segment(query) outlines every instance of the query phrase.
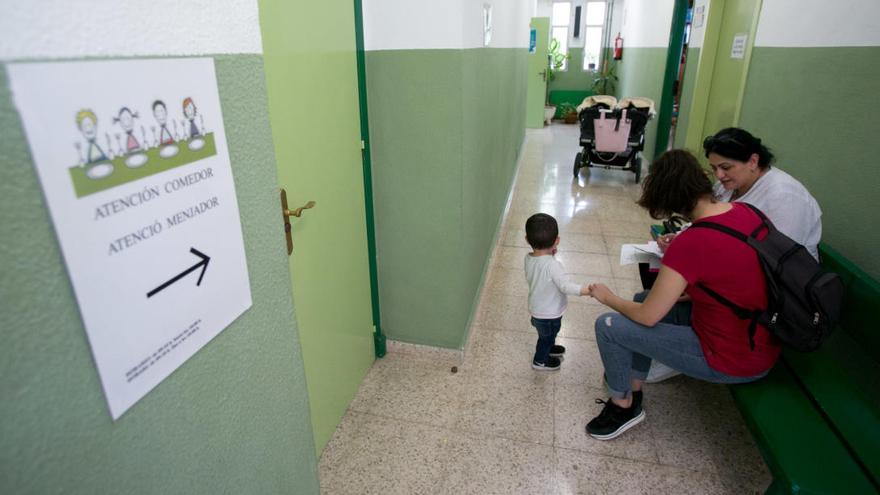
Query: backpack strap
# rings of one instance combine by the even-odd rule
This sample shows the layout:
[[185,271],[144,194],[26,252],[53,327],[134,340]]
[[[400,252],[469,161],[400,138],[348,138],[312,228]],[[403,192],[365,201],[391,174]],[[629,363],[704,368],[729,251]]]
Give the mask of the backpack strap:
[[748,238],[749,236],[727,226],[712,222],[706,221],[700,221],[698,222],[693,222],[690,228],[708,228],[725,233],[742,241],[743,242],[748,243]]
[[748,331],[750,350],[755,350],[754,336],[757,329],[757,325],[762,315],[763,311],[757,310],[748,310],[734,303],[710,288],[700,281],[697,286],[717,301],[732,310],[737,317],[742,320],[750,320]]
[[[757,329],[757,325],[763,314],[763,310],[749,310],[737,305],[731,301],[700,282],[695,285],[705,292],[718,302],[732,310],[737,317],[742,320],[750,320],[748,331],[750,349],[754,350],[755,344],[753,339]],[[712,222],[704,221],[693,223],[690,228],[707,228],[721,232],[731,236],[749,245],[749,236],[727,226]],[[744,203],[755,211],[764,222],[766,218],[762,212],[748,203]],[[755,236],[767,225],[763,223],[752,233],[751,237]]]

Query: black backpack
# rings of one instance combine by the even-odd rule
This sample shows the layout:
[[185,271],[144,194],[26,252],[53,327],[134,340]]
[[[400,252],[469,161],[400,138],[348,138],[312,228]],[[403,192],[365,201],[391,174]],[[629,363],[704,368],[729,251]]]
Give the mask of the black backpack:
[[[743,203],[754,211],[762,219],[762,224],[748,236],[726,226],[711,222],[695,222],[690,228],[709,228],[725,233],[746,243],[755,250],[765,275],[768,297],[767,309],[750,310],[737,305],[701,283],[696,285],[719,302],[732,310],[742,320],[751,320],[749,331],[750,348],[754,351],[754,336],[758,322],[783,344],[800,352],[815,351],[830,334],[839,320],[843,300],[844,288],[842,281],[836,273],[825,271],[804,247],[777,230],[772,223],[759,209],[748,203]],[[757,237],[763,230],[768,234],[760,241]]]

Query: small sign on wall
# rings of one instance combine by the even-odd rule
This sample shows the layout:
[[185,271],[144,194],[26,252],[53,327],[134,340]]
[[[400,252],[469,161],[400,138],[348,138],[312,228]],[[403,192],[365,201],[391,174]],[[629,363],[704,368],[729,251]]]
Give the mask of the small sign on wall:
[[734,36],[731,49],[730,58],[735,59],[743,59],[745,53],[748,35],[748,33],[739,33]]
[[226,141],[213,58],[167,59],[9,64],[9,76],[14,102],[20,115],[47,204],[58,237],[111,415],[115,420],[222,331],[252,305],[239,212]]
[[693,17],[693,25],[696,29],[696,27],[702,27],[704,23],[705,11],[705,5],[701,5],[696,7],[695,6]]

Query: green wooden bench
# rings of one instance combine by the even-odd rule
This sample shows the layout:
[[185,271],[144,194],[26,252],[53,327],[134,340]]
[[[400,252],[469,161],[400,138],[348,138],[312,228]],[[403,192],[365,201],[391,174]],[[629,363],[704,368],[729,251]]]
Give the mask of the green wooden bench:
[[846,287],[846,297],[840,325],[819,350],[811,353],[784,352],[780,361],[766,378],[755,383],[731,386],[730,390],[773,476],[773,482],[766,493],[868,494],[880,492],[880,356],[880,284],[828,246],[820,244],[820,254],[824,268],[840,274]]

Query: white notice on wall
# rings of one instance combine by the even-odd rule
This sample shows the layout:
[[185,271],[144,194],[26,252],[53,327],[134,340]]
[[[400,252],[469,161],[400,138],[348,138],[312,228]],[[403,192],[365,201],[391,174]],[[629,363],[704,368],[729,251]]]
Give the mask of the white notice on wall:
[[62,250],[112,417],[120,416],[252,305],[238,208],[226,142],[213,60],[209,58],[172,59],[12,64],[8,66],[13,99],[21,117],[35,165]]
[[730,58],[737,59],[743,59],[745,52],[748,35],[748,33],[739,33],[734,36],[731,49]]

